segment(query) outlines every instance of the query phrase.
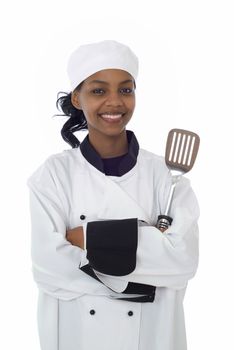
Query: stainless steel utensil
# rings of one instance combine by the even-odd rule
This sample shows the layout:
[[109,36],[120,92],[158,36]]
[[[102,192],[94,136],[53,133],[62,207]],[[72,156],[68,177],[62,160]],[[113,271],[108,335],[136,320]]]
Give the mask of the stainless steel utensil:
[[174,192],[175,188],[181,177],[185,173],[191,170],[193,166],[196,159],[199,147],[200,141],[199,136],[195,133],[187,130],[179,129],[171,129],[168,135],[166,147],[165,160],[167,166],[171,172],[172,176],[172,183],[169,195],[165,212],[163,215],[159,215],[156,227],[160,229],[163,233],[171,224],[173,219],[171,218],[169,214]]

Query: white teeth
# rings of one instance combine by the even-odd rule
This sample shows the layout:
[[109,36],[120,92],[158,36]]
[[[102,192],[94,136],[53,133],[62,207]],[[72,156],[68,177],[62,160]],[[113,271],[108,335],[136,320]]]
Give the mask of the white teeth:
[[115,114],[117,115],[107,114],[102,114],[101,116],[106,119],[118,119],[122,117],[122,114],[117,114],[119,115]]

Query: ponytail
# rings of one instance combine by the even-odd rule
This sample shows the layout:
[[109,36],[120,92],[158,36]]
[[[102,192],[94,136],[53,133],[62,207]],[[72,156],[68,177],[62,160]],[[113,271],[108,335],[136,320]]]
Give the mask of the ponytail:
[[[62,138],[73,148],[75,148],[79,147],[80,143],[80,142],[77,138],[73,133],[79,130],[87,130],[88,128],[86,119],[82,110],[80,110],[74,107],[71,101],[71,99],[72,93],[59,92],[57,97],[58,97],[56,104],[57,109],[62,111],[65,114],[61,114],[69,117],[69,118],[65,123],[62,128],[61,131]],[[75,89],[79,90],[82,84],[82,83]],[[59,95],[62,94],[60,98]]]

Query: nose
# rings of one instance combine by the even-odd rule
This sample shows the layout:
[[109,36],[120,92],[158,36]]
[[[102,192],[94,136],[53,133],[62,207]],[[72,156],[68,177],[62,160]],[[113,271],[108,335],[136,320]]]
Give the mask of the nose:
[[113,93],[109,93],[106,100],[106,106],[111,106],[115,107],[122,106],[123,104],[123,102],[121,97],[119,93],[117,92],[111,92]]

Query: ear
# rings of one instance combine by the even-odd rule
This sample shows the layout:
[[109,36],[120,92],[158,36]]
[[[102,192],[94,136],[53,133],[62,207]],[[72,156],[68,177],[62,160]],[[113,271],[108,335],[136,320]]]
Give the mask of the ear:
[[71,95],[71,101],[73,106],[78,109],[82,109],[80,104],[79,101],[79,96],[78,91],[73,91]]

